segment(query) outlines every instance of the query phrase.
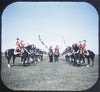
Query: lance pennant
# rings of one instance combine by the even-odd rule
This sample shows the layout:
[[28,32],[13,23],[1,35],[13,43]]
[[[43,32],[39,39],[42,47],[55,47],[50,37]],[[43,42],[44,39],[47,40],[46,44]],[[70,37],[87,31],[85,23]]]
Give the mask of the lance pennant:
[[41,39],[40,35],[38,35],[39,39],[43,46],[44,45],[48,50],[48,46],[44,44],[44,43]]

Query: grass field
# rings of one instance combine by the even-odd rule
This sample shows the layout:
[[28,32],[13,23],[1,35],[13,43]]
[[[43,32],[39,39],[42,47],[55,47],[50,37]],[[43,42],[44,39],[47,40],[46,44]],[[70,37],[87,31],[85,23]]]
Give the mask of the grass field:
[[[86,90],[90,88],[95,85],[96,82],[98,78],[98,56],[95,57],[95,60],[94,67],[88,67],[84,66],[76,67],[71,64],[67,61],[66,62],[64,57],[60,57],[58,63],[52,62],[54,63],[50,63],[48,62],[49,60],[47,56],[45,56],[43,61],[41,61],[38,63],[31,63],[27,66],[22,66],[21,61],[20,63],[20,58],[16,58],[15,66],[10,68],[7,67],[7,60],[4,55],[3,57],[2,55],[2,61],[1,76],[2,80],[5,85],[6,86],[10,89],[15,90],[53,90],[57,91],[55,90],[75,91],[79,91]],[[12,64],[12,61],[11,62]],[[87,64],[87,61],[86,62]]]

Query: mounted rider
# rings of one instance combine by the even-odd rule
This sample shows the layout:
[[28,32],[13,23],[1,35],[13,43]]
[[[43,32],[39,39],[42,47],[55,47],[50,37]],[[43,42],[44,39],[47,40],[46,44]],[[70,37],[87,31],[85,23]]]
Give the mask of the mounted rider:
[[19,52],[20,52],[21,48],[20,45],[19,38],[15,39],[17,40],[16,43],[17,46],[16,51]]
[[19,38],[18,37],[16,42],[17,48],[16,49],[17,53],[15,51],[15,54],[21,54],[19,55],[22,56],[22,54],[24,51],[24,47],[23,40],[20,41],[22,42],[19,42]]
[[86,49],[86,42],[88,41],[84,40],[83,39],[82,51],[83,49],[83,54],[88,56],[89,54],[89,53]]
[[24,47],[23,40],[21,40],[20,44],[21,50],[20,54],[22,57],[22,53],[24,52]]
[[78,45],[81,55],[82,53],[82,43],[83,42],[79,41],[79,45]]

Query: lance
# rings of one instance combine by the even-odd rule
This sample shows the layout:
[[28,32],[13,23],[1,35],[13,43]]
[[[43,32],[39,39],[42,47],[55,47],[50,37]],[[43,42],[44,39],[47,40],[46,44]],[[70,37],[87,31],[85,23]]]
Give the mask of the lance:
[[63,36],[64,44],[65,46],[65,40]]
[[38,35],[39,39],[43,46],[44,45],[48,50],[48,46],[44,44],[44,43],[41,39],[40,35]]

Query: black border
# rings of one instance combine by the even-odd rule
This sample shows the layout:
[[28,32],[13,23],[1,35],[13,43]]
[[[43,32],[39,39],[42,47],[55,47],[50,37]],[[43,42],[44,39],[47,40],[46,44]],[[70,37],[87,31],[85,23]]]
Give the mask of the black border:
[[[99,29],[98,27],[99,31],[99,35],[98,33],[99,41],[99,47],[100,45],[100,0],[0,0],[0,42],[2,42],[2,37],[1,32],[2,34],[1,28],[2,30],[1,26],[2,28],[1,20],[2,22],[2,15],[3,11],[9,4],[20,1],[27,2],[41,2],[39,1],[44,2],[45,1],[46,2],[51,1],[58,2],[56,1],[61,2],[68,2],[66,1],[75,2],[86,2],[92,4],[96,9],[98,13],[99,17]],[[81,91],[78,92],[99,92],[100,92],[100,78],[98,78],[98,80],[94,86],[89,89]],[[6,87],[3,83],[1,79],[1,75],[0,77],[0,91],[3,92],[12,92],[15,90],[11,90]],[[0,61],[0,76],[1,74],[1,62],[2,64],[1,59]],[[99,72],[99,77],[100,75],[100,61],[99,64],[99,70],[98,68]],[[25,90],[23,91],[20,92],[30,92]],[[75,91],[65,91],[68,92],[75,92]],[[1,52],[0,55],[0,59],[3,58],[1,56]],[[1,43],[0,45],[0,52],[1,50]],[[99,53],[99,57],[100,59],[100,55]],[[100,53],[100,48],[99,51]],[[35,90],[33,91],[35,92]],[[42,90],[40,91],[42,92]],[[32,90],[31,92],[33,92]],[[79,91],[76,91],[77,92]]]

